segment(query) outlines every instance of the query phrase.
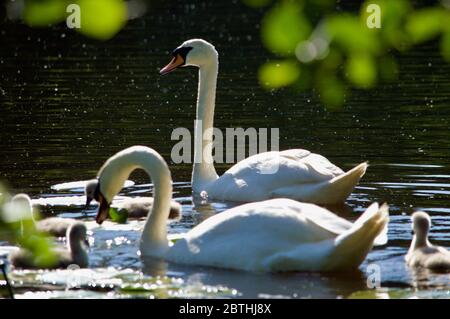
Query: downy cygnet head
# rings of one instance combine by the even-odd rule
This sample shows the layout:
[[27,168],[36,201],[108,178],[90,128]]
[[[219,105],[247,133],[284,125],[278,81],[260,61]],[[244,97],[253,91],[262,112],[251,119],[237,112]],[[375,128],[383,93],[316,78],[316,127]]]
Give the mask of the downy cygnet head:
[[411,218],[412,220],[412,229],[415,235],[421,237],[427,236],[429,230],[431,225],[431,220],[428,214],[424,212],[420,211],[418,211],[413,214]]

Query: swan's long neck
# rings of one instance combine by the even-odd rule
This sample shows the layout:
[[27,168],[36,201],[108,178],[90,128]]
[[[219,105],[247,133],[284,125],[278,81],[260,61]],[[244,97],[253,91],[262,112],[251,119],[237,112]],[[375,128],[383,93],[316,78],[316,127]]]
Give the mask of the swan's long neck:
[[67,240],[67,247],[70,252],[71,252],[75,259],[87,258],[87,252],[84,247],[83,244],[79,238],[68,237],[66,240]]
[[194,137],[195,138],[194,155],[194,162],[192,178],[192,186],[194,192],[200,192],[206,189],[207,185],[216,180],[218,176],[214,167],[212,154],[213,128],[215,101],[218,70],[218,58],[216,57],[208,63],[199,67],[199,82],[198,89],[197,110]]
[[[151,212],[148,217],[141,236],[140,248],[143,255],[161,256],[167,251],[168,247],[166,224],[169,215],[172,192],[172,183],[170,171],[164,159],[154,150],[144,147],[133,147],[119,153],[106,163],[100,174],[100,181],[102,188],[109,190],[109,194],[104,194],[111,200],[120,190],[123,184],[133,170],[139,168],[144,169],[151,177],[154,187],[154,200]],[[109,184],[111,187],[105,187],[104,183]]]
[[84,245],[86,238],[86,230],[83,225],[84,231],[84,235],[81,235],[81,231],[80,228],[82,225],[73,224],[66,232],[67,247],[72,257],[72,262],[82,267],[87,267],[89,260],[87,251]]
[[413,250],[420,248],[432,246],[428,239],[428,234],[426,233],[419,233],[421,234],[416,234],[413,236],[413,240],[412,240],[410,249]]

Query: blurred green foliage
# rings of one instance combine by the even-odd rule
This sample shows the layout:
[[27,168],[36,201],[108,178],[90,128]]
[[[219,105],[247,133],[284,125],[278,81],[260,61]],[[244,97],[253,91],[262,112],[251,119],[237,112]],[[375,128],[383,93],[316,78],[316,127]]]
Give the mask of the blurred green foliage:
[[64,20],[66,16],[66,8],[70,1],[54,0],[45,0],[41,1],[31,0],[26,0],[22,15],[25,23],[31,26],[38,27],[45,27],[52,24],[58,23]]
[[127,5],[121,0],[78,0],[77,3],[81,9],[81,19],[82,23],[79,31],[85,35],[88,36],[99,39],[108,39],[115,35],[124,26],[127,19]]
[[265,64],[260,68],[259,73],[259,78],[262,86],[270,88],[279,88],[290,84],[298,79],[300,75],[300,70],[296,62],[292,60],[283,60],[281,61],[272,61]]
[[[268,12],[262,22],[262,40],[266,47],[277,54],[288,56],[293,54],[298,43],[306,39],[310,33],[310,26],[307,20],[302,13],[302,8],[295,2],[289,2],[285,1]],[[289,33],[285,31],[289,29]]]
[[[336,108],[343,105],[350,88],[369,89],[384,81],[394,81],[399,71],[394,56],[397,52],[402,52],[427,41],[439,39],[442,57],[450,63],[450,10],[444,3],[415,9],[408,0],[369,0],[364,2],[358,13],[340,12],[336,11],[336,0],[278,0],[274,1],[242,0],[251,7],[262,7],[270,5],[261,23],[261,37],[263,45],[277,57],[273,61],[269,61],[262,65],[259,72],[259,79],[262,86],[268,89],[276,89],[289,86],[300,89],[316,88],[323,103],[330,108]],[[370,28],[375,20],[373,10],[367,10],[372,3],[380,7],[380,28]]]
[[[47,27],[51,25],[63,22],[69,17],[69,19],[76,19],[79,9],[80,27],[73,29],[89,37],[101,40],[106,40],[111,38],[121,30],[125,24],[128,18],[128,11],[126,3],[122,0],[25,0],[22,15],[23,21],[28,25],[32,27]],[[73,6],[69,7],[70,4],[79,6],[73,10]]]
[[[394,56],[397,52],[404,52],[412,47],[433,39],[439,39],[441,54],[446,61],[450,62],[450,0],[442,0],[441,4],[436,4],[414,9],[409,0],[367,0],[362,3],[359,12],[349,12],[337,11],[337,0],[241,0],[247,5],[254,8],[268,8],[261,22],[261,39],[264,46],[277,57],[273,60],[262,65],[258,75],[262,86],[270,90],[290,86],[302,90],[316,88],[323,103],[331,108],[342,106],[351,88],[369,89],[384,81],[394,81],[399,71]],[[122,29],[128,18],[128,6],[126,0],[25,0],[22,14],[23,22],[34,27],[43,27],[62,22],[74,13],[66,9],[71,4],[79,5],[81,27],[74,29],[89,37],[102,40],[110,39]],[[374,12],[366,9],[373,4],[379,6],[381,15],[381,28],[370,28],[368,22],[375,22]]]
[[[36,265],[40,267],[48,267],[53,265],[56,261],[56,257],[52,249],[53,245],[53,241],[48,237],[37,231],[34,220],[29,216],[27,219],[22,217],[26,216],[26,212],[12,211],[8,205],[10,197],[6,189],[0,184],[0,240],[4,240],[17,245],[31,252],[32,256]],[[12,219],[10,214],[15,214],[23,218]],[[39,217],[38,211],[36,212],[34,217]]]

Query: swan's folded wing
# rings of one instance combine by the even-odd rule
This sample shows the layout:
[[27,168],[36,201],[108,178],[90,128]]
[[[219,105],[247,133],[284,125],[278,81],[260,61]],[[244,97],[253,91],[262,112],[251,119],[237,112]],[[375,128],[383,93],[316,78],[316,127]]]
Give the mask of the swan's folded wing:
[[313,153],[311,155],[306,158],[305,158],[304,162],[319,174],[322,175],[333,178],[340,175],[344,173],[344,171],[332,163],[326,158],[321,155]]
[[304,158],[305,158],[311,154],[311,152],[307,150],[301,149],[291,149],[287,150],[281,151],[280,150],[279,155],[287,158],[291,158],[293,160],[300,160]]
[[287,197],[300,199],[304,197],[309,197],[308,192],[317,193],[317,186],[332,179],[342,171],[331,163],[325,158],[316,154],[312,154],[308,151],[300,150],[290,150],[279,152],[274,151],[270,152],[260,153],[249,157],[239,162],[227,170],[208,190],[211,198],[226,199],[232,199],[236,201],[256,201],[276,197]]
[[259,182],[270,181],[273,188],[293,184],[316,183],[331,179],[343,173],[343,171],[331,163],[323,156],[300,149],[294,149],[278,152],[270,152],[260,153],[249,157],[239,162],[224,173],[239,179],[249,182],[249,178]]
[[[302,209],[301,213],[309,219],[312,222],[324,229],[336,235],[339,235],[350,229],[351,227],[355,227],[360,221],[353,223],[336,215],[325,209],[318,206],[314,209]],[[388,226],[387,224],[380,233],[374,240],[374,246],[381,246],[386,244],[388,239],[387,234],[388,230]],[[378,209],[378,206],[373,206],[373,208],[371,207],[368,209]],[[313,205],[311,204],[301,203],[301,205]],[[383,205],[381,209],[386,209]]]
[[329,211],[317,205],[304,203],[299,203],[305,208],[302,208],[301,213],[303,215],[310,221],[322,228],[336,235],[336,236],[341,234],[351,228],[353,224],[345,219],[340,217]]
[[[385,245],[388,241],[388,233],[389,227],[388,229],[389,223],[386,223],[385,226],[378,236],[375,238],[374,242],[374,246],[381,246]],[[384,204],[379,207],[380,210],[386,211],[386,214],[389,214],[389,208],[387,204]],[[370,205],[373,206],[373,205],[374,204]]]
[[344,171],[332,163],[326,158],[324,156],[300,149],[293,149],[280,152],[278,154],[288,160],[292,161],[297,162],[297,164],[307,168],[310,178],[314,180],[321,181],[327,179],[331,179],[344,173]]

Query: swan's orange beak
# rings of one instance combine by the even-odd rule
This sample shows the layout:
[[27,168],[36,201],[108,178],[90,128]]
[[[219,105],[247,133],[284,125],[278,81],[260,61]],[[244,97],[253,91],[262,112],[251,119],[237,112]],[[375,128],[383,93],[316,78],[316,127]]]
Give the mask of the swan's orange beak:
[[181,56],[180,54],[176,54],[170,62],[170,63],[160,70],[160,74],[163,75],[167,74],[171,72],[180,66],[184,64],[185,61],[184,60]]

